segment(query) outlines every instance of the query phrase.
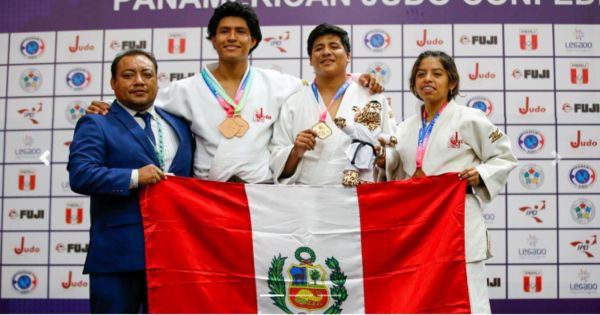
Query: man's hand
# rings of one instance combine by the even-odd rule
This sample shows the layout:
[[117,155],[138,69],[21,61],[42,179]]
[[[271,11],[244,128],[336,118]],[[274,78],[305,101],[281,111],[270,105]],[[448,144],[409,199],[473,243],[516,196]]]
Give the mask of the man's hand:
[[358,83],[362,86],[368,88],[371,95],[384,92],[384,88],[374,75],[370,73],[364,73],[359,77],[359,81]]
[[297,136],[295,140],[293,149],[292,154],[295,152],[297,158],[302,158],[305,152],[308,151],[313,150],[316,144],[317,134],[314,130],[307,129],[300,132]]
[[166,179],[166,175],[156,166],[153,164],[150,164],[138,169],[138,188],[144,185],[155,184],[164,179]]
[[472,167],[471,167],[464,170],[459,174],[459,178],[462,180],[467,180],[468,185],[475,187],[479,185],[480,185],[480,176],[476,168]]
[[109,104],[99,101],[92,101],[92,102],[88,107],[86,110],[86,114],[96,114],[105,115],[107,114],[110,107]]

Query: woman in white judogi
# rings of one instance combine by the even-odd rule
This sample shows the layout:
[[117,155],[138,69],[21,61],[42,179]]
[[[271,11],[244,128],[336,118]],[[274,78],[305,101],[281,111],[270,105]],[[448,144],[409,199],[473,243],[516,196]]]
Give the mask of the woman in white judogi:
[[385,159],[378,159],[378,165],[386,168],[386,176],[388,180],[401,179],[430,175],[437,175],[449,172],[460,172],[459,176],[468,182],[465,213],[465,243],[468,285],[472,313],[491,313],[490,309],[484,261],[491,256],[488,246],[487,230],[484,224],[482,204],[489,202],[502,190],[512,169],[516,167],[517,160],[511,150],[509,138],[488,120],[481,111],[458,104],[452,99],[458,94],[459,84],[459,77],[454,60],[443,52],[426,51],[419,55],[413,67],[410,79],[411,92],[424,102],[421,111],[399,124],[396,135],[399,144],[392,148],[388,147],[385,154]]

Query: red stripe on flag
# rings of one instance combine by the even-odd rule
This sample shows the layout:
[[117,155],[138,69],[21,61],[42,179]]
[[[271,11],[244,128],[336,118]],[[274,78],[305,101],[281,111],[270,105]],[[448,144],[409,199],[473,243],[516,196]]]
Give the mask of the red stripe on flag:
[[140,203],[142,211],[145,239],[149,310],[153,313],[257,313],[257,308],[251,223],[244,184],[209,182],[188,178],[170,177],[166,180],[142,190]]
[[[464,216],[466,181],[460,181],[455,173],[432,177],[425,177],[409,180],[358,186],[361,226],[365,304],[365,313],[470,313],[466,271],[464,240]],[[387,185],[383,190],[381,185]]]

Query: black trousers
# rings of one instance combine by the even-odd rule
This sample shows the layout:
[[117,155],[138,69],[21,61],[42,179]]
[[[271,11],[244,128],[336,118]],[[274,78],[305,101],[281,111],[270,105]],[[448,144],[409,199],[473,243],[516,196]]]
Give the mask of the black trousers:
[[145,270],[138,271],[111,273],[94,273],[90,274],[90,293],[91,313],[148,313],[147,287]]

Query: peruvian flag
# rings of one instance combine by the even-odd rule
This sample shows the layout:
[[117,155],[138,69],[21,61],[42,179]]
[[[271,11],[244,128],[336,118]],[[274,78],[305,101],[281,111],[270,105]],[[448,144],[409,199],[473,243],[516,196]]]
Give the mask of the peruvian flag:
[[459,180],[456,173],[392,182],[361,185],[354,189],[339,187],[255,185],[213,182],[187,178],[171,177],[142,191],[141,200],[145,239],[149,309],[151,313],[448,313],[470,313],[467,284],[464,242],[464,215],[466,182]]

